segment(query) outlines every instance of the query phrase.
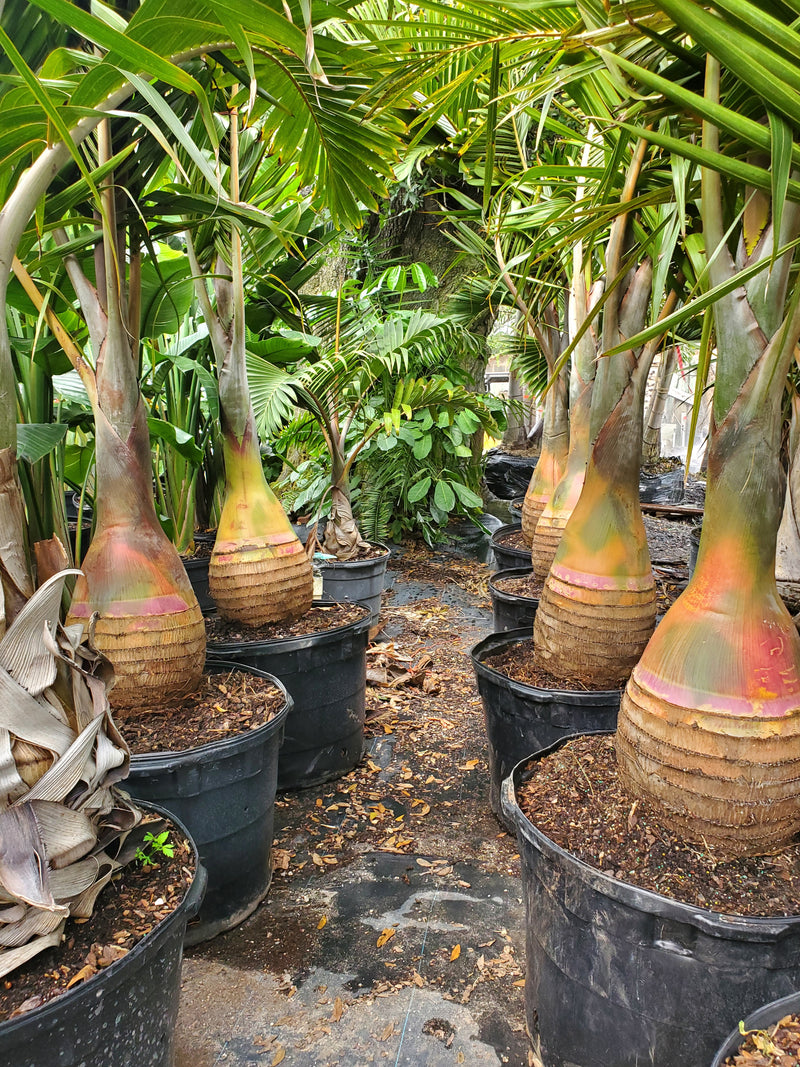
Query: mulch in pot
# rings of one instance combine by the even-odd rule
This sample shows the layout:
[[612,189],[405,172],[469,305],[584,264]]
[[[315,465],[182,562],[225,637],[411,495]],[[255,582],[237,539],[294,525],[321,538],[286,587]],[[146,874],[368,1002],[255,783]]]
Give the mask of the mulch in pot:
[[576,679],[558,679],[536,662],[533,638],[517,642],[496,655],[487,657],[483,662],[488,666],[516,682],[542,689],[565,691],[574,690],[583,692],[606,691],[607,687],[596,687],[590,686]]
[[[518,790],[518,805],[533,824],[560,847],[609,876],[684,903],[720,913],[750,917],[796,916],[800,899],[800,842],[771,855],[722,860],[710,850],[686,842],[659,823],[654,807],[627,794],[619,783],[613,736],[593,734],[567,742],[554,753],[534,763],[533,777]],[[758,1061],[743,1061],[753,1067]]]
[[800,1015],[789,1014],[767,1029],[748,1031],[737,1053],[726,1058],[722,1067],[793,1067],[800,1062]]
[[167,828],[170,832],[168,840],[174,847],[173,857],[159,855],[157,864],[143,864],[134,860],[115,874],[99,895],[91,919],[68,919],[62,944],[44,951],[0,980],[0,1023],[41,1006],[79,983],[85,981],[126,954],[163,919],[173,912],[183,899],[194,877],[194,854],[188,842],[171,822],[162,818],[146,817],[144,823],[152,823],[155,833]]
[[115,719],[133,754],[183,751],[263,726],[279,714],[285,703],[285,696],[273,682],[248,671],[233,670],[204,675],[201,686],[197,691],[160,705],[115,712]]
[[507,594],[522,597],[536,599],[541,598],[544,585],[543,579],[535,577],[533,572],[527,575],[515,577],[499,578],[495,576],[492,580],[492,585],[495,589]]
[[515,527],[515,529],[507,532],[499,536],[495,536],[494,543],[505,548],[517,549],[523,551],[530,551],[530,546],[524,539],[521,527]]
[[324,632],[348,625],[362,619],[369,613],[367,609],[356,603],[344,602],[327,604],[314,604],[306,613],[296,620],[273,623],[258,627],[250,627],[215,616],[206,617],[206,628],[208,643],[223,644],[233,642],[277,640],[299,636],[306,636]]

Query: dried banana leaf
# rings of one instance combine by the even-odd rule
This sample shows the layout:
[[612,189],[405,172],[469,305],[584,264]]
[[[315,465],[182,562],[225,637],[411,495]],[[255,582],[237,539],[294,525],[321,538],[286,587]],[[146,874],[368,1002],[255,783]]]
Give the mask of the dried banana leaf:
[[117,792],[113,784],[128,774],[129,752],[111,717],[107,694],[113,679],[106,661],[84,642],[79,628],[62,626],[59,617],[64,581],[72,571],[62,571],[44,583],[19,611],[0,642],[0,976],[8,973],[44,949],[59,943],[67,916],[90,917],[98,894],[122,863],[126,835],[141,821],[141,813],[125,794]]

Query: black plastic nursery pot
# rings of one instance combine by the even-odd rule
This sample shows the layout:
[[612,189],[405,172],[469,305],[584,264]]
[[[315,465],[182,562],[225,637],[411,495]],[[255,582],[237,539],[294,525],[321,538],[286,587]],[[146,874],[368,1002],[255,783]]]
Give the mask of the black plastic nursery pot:
[[284,740],[278,763],[278,789],[282,791],[311,786],[340,777],[355,767],[363,754],[366,688],[366,651],[371,620],[370,613],[362,618],[336,628],[308,635],[277,639],[208,644],[209,652],[219,661],[243,663],[267,671],[280,679],[294,702],[286,721]]
[[505,543],[505,539],[511,535],[518,534],[520,530],[520,524],[515,523],[503,525],[493,533],[490,542],[497,570],[531,567],[531,553],[530,548],[518,548]]
[[520,628],[490,635],[476,644],[470,652],[483,708],[488,749],[490,806],[494,814],[513,832],[515,825],[504,810],[500,793],[503,781],[521,759],[547,748],[564,737],[582,733],[613,732],[616,726],[621,690],[587,691],[549,690],[517,682],[489,666],[485,660],[531,638],[530,628]]
[[323,592],[337,602],[358,602],[369,608],[371,613],[371,623],[376,624],[379,619],[381,604],[381,594],[384,588],[386,568],[392,551],[385,545],[376,543],[372,547],[384,549],[383,555],[371,559],[361,560],[325,560],[320,564],[323,577]]
[[202,613],[208,613],[215,610],[215,603],[210,593],[209,582],[209,572],[210,556],[184,558],[182,562],[186,571]]
[[531,823],[517,803],[517,790],[530,774],[531,765],[557,746],[520,763],[503,782],[503,806],[507,817],[515,823],[521,859],[526,915],[526,1015],[531,1036],[540,1041],[540,1055],[546,1067],[708,1067],[725,1035],[759,1005],[795,990],[800,982],[800,916],[764,919],[722,915],[626,884],[591,867],[557,846]]
[[272,870],[271,855],[278,772],[278,754],[292,702],[280,680],[253,667],[208,656],[205,669],[213,672],[240,668],[269,678],[285,696],[284,707],[270,722],[258,728],[181,752],[162,752],[132,756],[130,772],[124,788],[136,799],[160,804],[189,828],[208,874],[208,889],[196,921],[187,928],[186,945],[198,944],[236,926],[255,910],[269,889]]
[[[800,1015],[800,990],[765,1005],[743,1019],[744,1029],[748,1031],[769,1029],[788,1015]],[[736,1054],[744,1040],[737,1024],[718,1050],[710,1067],[721,1067],[727,1058]],[[792,1067],[791,1063],[787,1063],[787,1067]]]
[[505,590],[498,584],[502,579],[523,578],[532,574],[532,566],[496,571],[490,578],[488,583],[493,612],[493,625],[495,633],[524,628],[531,632],[539,602],[539,598],[522,596]]
[[[42,1006],[0,1024],[0,1063],[12,1067],[169,1067],[173,1065],[173,1038],[179,1005],[182,953],[187,922],[199,911],[207,878],[194,846],[196,875],[183,901],[128,953],[92,977]],[[169,816],[191,842],[191,836],[170,811]]]

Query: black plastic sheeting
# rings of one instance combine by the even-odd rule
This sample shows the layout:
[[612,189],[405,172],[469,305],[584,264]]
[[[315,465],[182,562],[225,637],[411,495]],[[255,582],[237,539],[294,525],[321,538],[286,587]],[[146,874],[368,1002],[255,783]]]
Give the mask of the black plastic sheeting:
[[684,471],[682,466],[663,473],[651,475],[641,472],[639,482],[639,494],[641,502],[660,505],[679,504],[703,507],[705,494],[705,484],[690,474],[686,485],[684,485]]
[[491,449],[486,454],[484,479],[487,489],[497,498],[510,500],[525,494],[538,458],[537,456],[519,456],[503,452],[499,449]]
[[683,468],[679,467],[663,473],[652,475],[641,472],[639,480],[639,495],[642,502],[654,504],[668,504],[682,502],[684,495],[684,475]]

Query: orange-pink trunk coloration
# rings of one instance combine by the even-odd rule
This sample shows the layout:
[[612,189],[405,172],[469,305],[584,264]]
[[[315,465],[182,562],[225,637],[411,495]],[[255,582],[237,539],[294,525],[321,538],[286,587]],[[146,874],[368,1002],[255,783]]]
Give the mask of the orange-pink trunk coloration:
[[544,419],[541,452],[525,495],[522,511],[522,533],[526,544],[531,546],[539,518],[546,505],[565,473],[569,446],[569,423],[567,407],[567,393],[563,372],[552,386],[545,398]]
[[67,621],[88,623],[95,612],[94,637],[97,646],[109,659],[114,667],[116,682],[110,698],[115,707],[158,705],[166,697],[193,690],[200,681],[205,659],[205,629],[202,614],[180,558],[158,522],[152,497],[149,437],[144,409],[140,400],[127,441],[122,441],[100,408],[95,412],[97,469],[95,534],[82,565],[83,575],[76,583]]
[[547,576],[563,534],[564,529],[580,498],[584,482],[590,446],[590,412],[593,381],[581,385],[577,398],[570,411],[569,451],[563,475],[541,513],[535,531],[532,546],[532,562],[535,575],[543,579]]
[[666,614],[634,670],[622,702],[617,741],[621,773],[628,786],[659,804],[667,822],[689,839],[716,847],[724,854],[753,854],[785,845],[800,828],[800,636],[777,590],[774,574],[774,551],[780,508],[777,434],[742,416],[738,401],[716,433],[709,462],[709,479],[702,538],[696,569],[688,587]]
[[588,463],[581,495],[566,525],[547,578],[534,624],[535,651],[543,666],[568,686],[573,679],[604,689],[623,685],[652,633],[655,621],[655,587],[638,496],[638,474],[641,445],[642,391],[639,381],[630,383],[596,438]]

